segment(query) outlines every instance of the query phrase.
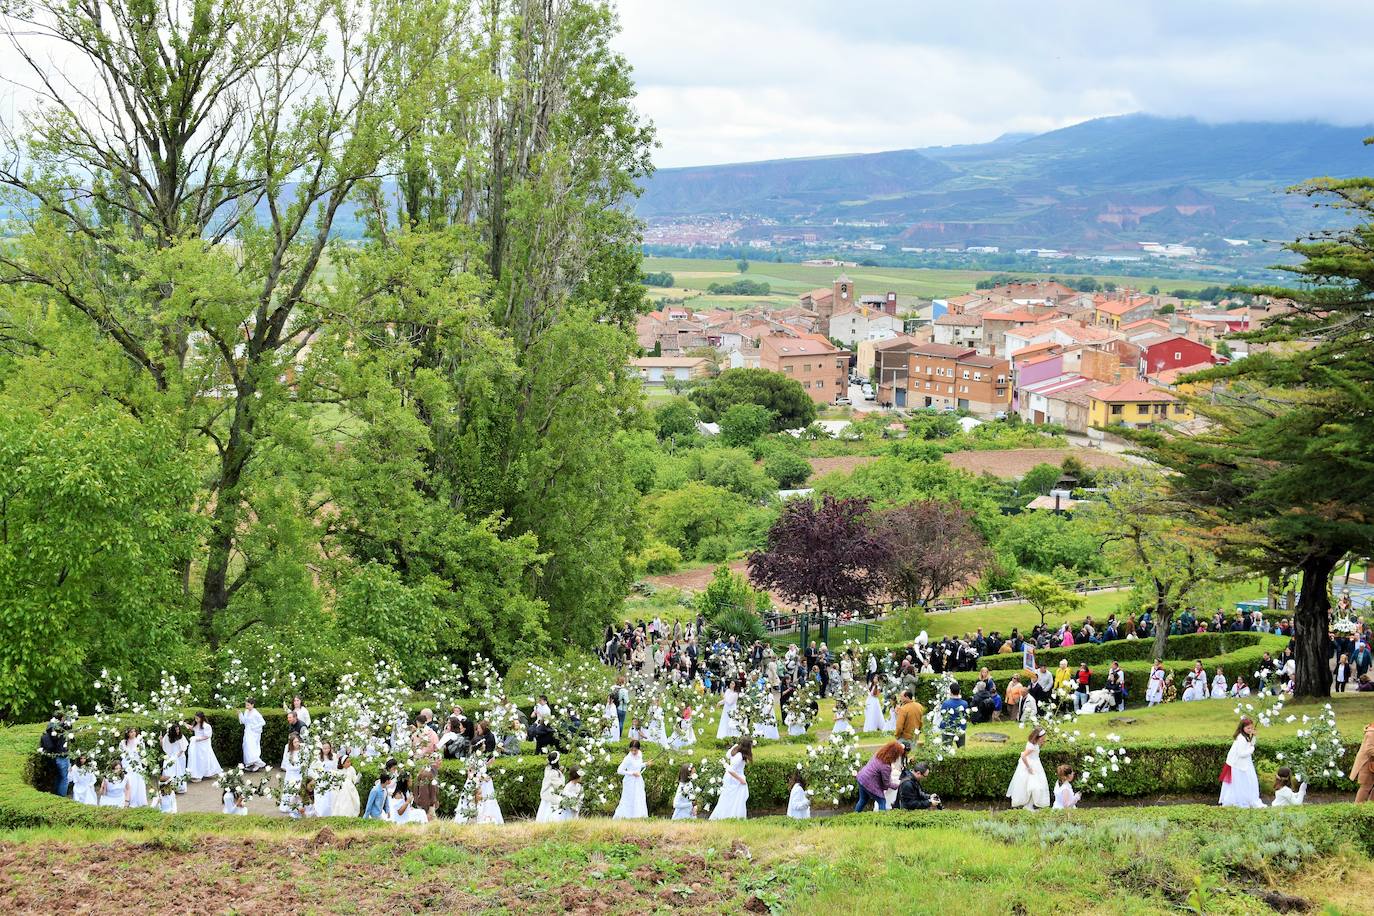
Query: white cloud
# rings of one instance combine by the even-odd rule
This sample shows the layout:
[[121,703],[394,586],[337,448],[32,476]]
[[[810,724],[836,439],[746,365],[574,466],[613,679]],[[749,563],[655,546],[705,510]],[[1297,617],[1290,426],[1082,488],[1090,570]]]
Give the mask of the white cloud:
[[1316,119],[1344,124],[1374,123],[1374,47],[1356,37],[1374,32],[1374,4],[1366,0],[1152,0],[1131,4],[1081,0],[966,0],[957,4],[886,0],[618,0],[624,29],[618,45],[635,67],[640,110],[660,128],[660,167],[977,142],[1008,132],[1049,130],[1093,117],[1139,111],[1216,121]]

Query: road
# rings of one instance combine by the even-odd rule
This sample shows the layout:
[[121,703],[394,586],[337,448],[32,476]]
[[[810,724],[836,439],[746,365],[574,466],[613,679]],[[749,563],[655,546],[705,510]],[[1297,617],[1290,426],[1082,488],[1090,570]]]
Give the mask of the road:
[[885,409],[879,406],[876,401],[869,401],[865,400],[862,387],[858,385],[850,384],[848,393],[853,409],[857,413],[883,412]]

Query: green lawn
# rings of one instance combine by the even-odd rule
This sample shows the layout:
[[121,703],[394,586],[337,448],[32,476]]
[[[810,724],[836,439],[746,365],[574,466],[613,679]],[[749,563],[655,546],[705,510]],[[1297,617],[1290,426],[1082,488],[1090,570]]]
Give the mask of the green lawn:
[[[840,272],[846,273],[854,282],[860,295],[873,295],[892,290],[905,297],[929,298],[962,294],[973,290],[977,281],[993,275],[991,271],[981,271],[907,268],[831,267],[812,266],[793,263],[751,262],[747,274],[739,274],[734,260],[704,260],[673,258],[644,258],[644,271],[668,271],[673,273],[676,289],[705,290],[712,282],[726,282],[741,278],[769,283],[775,296],[785,293],[798,294],[814,288],[828,287]],[[1158,284],[1169,289],[1199,289],[1216,284],[1214,280],[1185,280],[1163,279]],[[1146,277],[1118,277],[1102,275],[1097,280],[1135,288],[1147,287],[1156,281]],[[1048,278],[1053,274],[1028,274],[1015,271],[1016,276]],[[661,291],[654,289],[650,294],[657,297]]]

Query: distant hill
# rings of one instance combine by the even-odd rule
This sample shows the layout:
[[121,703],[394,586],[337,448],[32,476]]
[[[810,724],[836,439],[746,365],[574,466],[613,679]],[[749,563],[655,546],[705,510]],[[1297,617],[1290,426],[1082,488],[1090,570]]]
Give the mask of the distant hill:
[[660,170],[647,181],[636,212],[652,221],[722,214],[759,217],[783,227],[810,227],[827,237],[853,236],[834,222],[886,222],[876,235],[921,244],[1054,244],[1071,248],[1133,247],[1133,241],[1151,239],[1181,241],[1230,237],[1289,239],[1330,215],[1284,193],[1286,187],[1310,177],[1374,174],[1374,152],[1361,143],[1374,127],[1342,127],[1313,123],[1251,123],[1207,124],[1194,120],[1130,115],[1098,119],[1040,135],[1005,135],[990,143],[880,153]]

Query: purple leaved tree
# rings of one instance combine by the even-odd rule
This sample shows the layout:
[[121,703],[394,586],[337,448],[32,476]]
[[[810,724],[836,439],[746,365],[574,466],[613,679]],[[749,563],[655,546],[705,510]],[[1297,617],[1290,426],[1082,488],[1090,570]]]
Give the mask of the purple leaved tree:
[[857,609],[867,604],[882,585],[881,571],[887,553],[873,526],[868,499],[857,498],[839,499],[826,494],[819,504],[798,498],[787,503],[769,531],[765,548],[748,555],[749,575],[755,586],[775,590],[793,603],[811,599],[817,611],[828,613]]

